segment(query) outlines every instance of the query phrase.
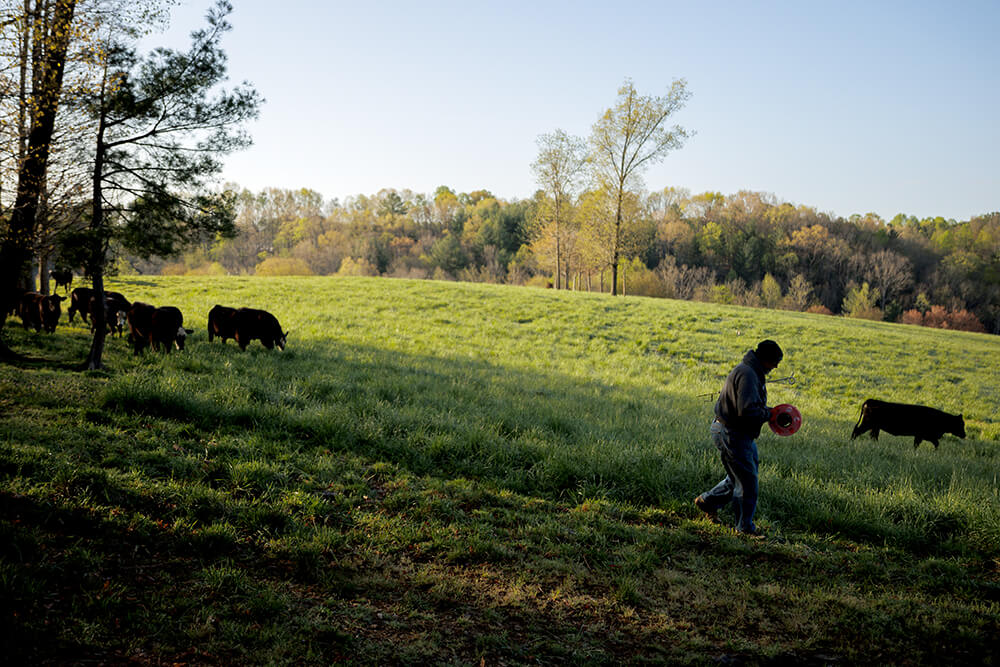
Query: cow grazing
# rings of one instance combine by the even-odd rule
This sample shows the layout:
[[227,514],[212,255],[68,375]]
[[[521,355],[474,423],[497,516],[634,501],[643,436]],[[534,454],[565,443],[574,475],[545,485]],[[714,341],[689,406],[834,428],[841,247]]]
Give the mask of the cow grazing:
[[288,332],[283,332],[277,319],[267,311],[249,308],[239,308],[233,317],[235,338],[241,350],[245,350],[248,345],[252,340],[257,339],[268,349],[276,347],[280,350],[284,349]]
[[851,440],[869,430],[871,438],[877,440],[880,430],[899,436],[913,436],[915,450],[923,440],[930,442],[937,448],[941,437],[947,432],[962,438],[966,437],[963,415],[954,415],[931,407],[889,402],[869,398],[863,403],[859,420],[851,435]]
[[[105,291],[105,313],[104,317],[108,333],[122,335],[127,319],[127,312],[131,308],[131,304],[121,293],[113,291]],[[99,305],[95,294],[89,298],[88,311],[91,318],[91,330],[94,331]]]
[[124,328],[127,323],[127,312],[131,307],[131,303],[121,293],[114,291],[105,291],[106,311],[106,320],[111,331],[112,327],[116,330],[119,336],[123,336]]
[[235,338],[235,317],[237,309],[219,305],[215,305],[210,311],[208,317],[208,340],[211,342],[217,337],[221,338],[224,344],[229,338]]
[[72,324],[75,313],[79,313],[84,322],[88,321],[89,305],[94,292],[91,288],[83,287],[79,287],[72,290],[70,297],[70,305],[67,312],[69,321]]
[[72,270],[66,269],[61,270],[54,270],[50,271],[50,276],[54,281],[57,290],[61,286],[63,287],[65,292],[69,293],[69,287],[73,280],[73,274]]
[[192,334],[193,330],[184,328],[182,312],[177,308],[172,306],[164,306],[155,309],[152,314],[152,344],[155,350],[161,345],[165,352],[169,353],[173,345],[179,350],[184,350],[187,335]]
[[147,347],[157,350],[161,349],[168,354],[175,345],[179,351],[184,349],[186,337],[194,331],[183,327],[183,317],[180,310],[171,306],[157,307],[136,301],[128,311],[127,318],[130,329],[130,340],[133,346],[134,354],[138,355]]
[[18,312],[25,330],[32,326],[36,332],[43,330],[49,333],[54,332],[61,313],[61,302],[66,298],[58,295],[45,295],[35,292],[26,292],[21,295]]

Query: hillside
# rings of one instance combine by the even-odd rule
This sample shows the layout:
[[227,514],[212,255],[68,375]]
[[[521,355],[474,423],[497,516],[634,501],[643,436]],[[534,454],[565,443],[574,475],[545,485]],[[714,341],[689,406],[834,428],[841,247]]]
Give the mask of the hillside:
[[[179,306],[195,332],[184,352],[133,358],[122,340],[108,340],[107,372],[76,373],[90,340],[85,325],[63,323],[53,336],[8,328],[11,346],[43,361],[0,367],[0,601],[9,633],[0,651],[22,661],[328,664],[332,662],[484,664],[666,662],[670,663],[961,664],[989,662],[1000,627],[1000,500],[995,479],[1000,447],[1000,339],[994,336],[733,306],[462,283],[353,278],[122,278],[109,285],[134,300]],[[761,436],[761,521],[769,537],[751,542],[701,518],[690,500],[723,476],[708,434],[713,397],[729,369],[762,337],[778,340],[787,353],[769,398],[798,405],[805,423],[794,437]],[[938,449],[895,436],[849,440],[861,403],[868,396],[930,405],[965,416],[968,438],[945,437]],[[206,341],[207,311],[215,304],[267,308],[290,333],[284,353]]]

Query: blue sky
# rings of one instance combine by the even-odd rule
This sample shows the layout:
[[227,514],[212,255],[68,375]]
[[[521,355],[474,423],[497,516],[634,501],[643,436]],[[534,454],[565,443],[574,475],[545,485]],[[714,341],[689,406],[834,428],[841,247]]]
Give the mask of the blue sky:
[[[529,197],[536,188],[530,168],[539,135],[559,129],[585,138],[627,77],[643,95],[664,95],[674,79],[685,78],[692,98],[673,120],[696,133],[685,146],[645,173],[646,188],[683,187],[693,192],[756,190],[840,216],[873,212],[888,220],[898,213],[961,220],[1000,209],[1000,2],[851,2],[563,2],[507,0],[503,2],[372,2],[234,0],[233,29],[224,39],[233,81],[250,80],[266,99],[260,119],[249,127],[256,145],[228,160],[224,179],[255,191],[268,187],[313,189],[330,199],[394,188],[430,194],[441,184],[465,192],[483,188],[506,200]],[[152,41],[175,46],[203,21],[209,0],[180,0],[169,30]]]

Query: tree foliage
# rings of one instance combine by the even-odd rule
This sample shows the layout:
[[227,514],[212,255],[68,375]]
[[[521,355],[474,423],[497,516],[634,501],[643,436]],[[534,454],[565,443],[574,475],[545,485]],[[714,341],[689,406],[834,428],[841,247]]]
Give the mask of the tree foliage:
[[[76,0],[31,3],[25,0],[23,14],[13,24],[19,28],[19,66],[21,92],[19,96],[18,143],[16,166],[17,181],[15,198],[0,239],[0,328],[4,323],[13,303],[16,288],[26,272],[36,238],[39,205],[43,195],[57,113],[59,106]],[[24,94],[29,68],[31,73],[31,94]],[[0,341],[0,355],[9,356],[10,350]]]
[[[627,293],[687,299],[722,300],[743,305],[842,313],[850,288],[868,282],[870,294],[879,291],[873,307],[893,319],[914,308],[926,313],[935,304],[953,313],[964,309],[989,331],[1000,332],[1000,213],[962,222],[901,217],[885,223],[869,217],[845,219],[776,200],[766,193],[692,193],[668,188],[629,196],[624,209],[630,241],[629,255],[640,260],[638,266],[629,260]],[[236,238],[209,241],[186,254],[184,261],[190,272],[217,261],[234,275],[252,273],[265,258],[277,256],[301,258],[317,275],[335,275],[348,258],[367,275],[541,284],[554,283],[554,242],[538,229],[548,195],[540,191],[533,199],[508,201],[490,195],[462,193],[443,186],[431,195],[395,190],[407,213],[386,216],[381,204],[386,195],[352,197],[344,202],[323,202],[315,192],[271,190],[237,193]],[[608,214],[612,202],[606,193],[589,189],[572,199],[574,241],[562,248],[571,273],[563,272],[563,285],[576,289],[611,291],[609,246],[599,234],[608,229],[592,221]],[[165,264],[129,256],[132,270],[156,272]],[[962,327],[977,328],[970,320]]]
[[542,188],[537,212],[539,221],[534,235],[536,252],[545,264],[552,267],[556,290],[568,285],[567,279],[574,262],[578,259],[577,250],[578,225],[574,224],[574,198],[582,182],[587,161],[584,142],[559,129],[552,133],[541,135],[538,140],[539,154],[531,166],[537,182]]
[[663,159],[668,152],[682,146],[691,133],[678,125],[666,126],[668,119],[684,105],[690,96],[684,80],[675,80],[667,94],[662,97],[642,96],[637,92],[631,79],[627,79],[619,90],[616,104],[604,112],[593,127],[590,139],[592,164],[596,180],[600,188],[608,193],[613,203],[603,223],[609,229],[602,234],[610,245],[609,251],[612,276],[612,294],[617,294],[617,278],[619,262],[626,250],[625,210],[628,196],[641,189],[639,179],[646,168]]

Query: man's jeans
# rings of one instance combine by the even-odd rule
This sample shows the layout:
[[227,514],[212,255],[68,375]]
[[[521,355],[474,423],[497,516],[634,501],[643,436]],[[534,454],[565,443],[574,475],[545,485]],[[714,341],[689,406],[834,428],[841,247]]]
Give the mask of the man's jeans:
[[712,489],[702,494],[706,510],[714,511],[731,502],[736,518],[736,529],[741,532],[756,532],[756,527],[753,521],[758,495],[758,468],[759,462],[756,444],[753,439],[734,431],[729,430],[716,420],[711,427],[712,440],[719,450],[727,476]]

